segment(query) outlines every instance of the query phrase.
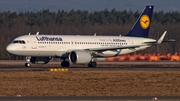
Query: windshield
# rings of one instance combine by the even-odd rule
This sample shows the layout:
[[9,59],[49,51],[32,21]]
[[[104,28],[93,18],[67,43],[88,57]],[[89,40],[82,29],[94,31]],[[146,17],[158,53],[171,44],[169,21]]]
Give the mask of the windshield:
[[25,41],[23,40],[15,40],[11,43],[16,43],[25,44]]

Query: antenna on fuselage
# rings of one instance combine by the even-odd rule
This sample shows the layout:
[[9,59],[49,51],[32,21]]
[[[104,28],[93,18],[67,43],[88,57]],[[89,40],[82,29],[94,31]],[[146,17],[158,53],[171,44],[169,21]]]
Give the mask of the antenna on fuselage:
[[36,35],[39,35],[39,32],[37,32]]
[[93,35],[96,36],[96,33]]
[[32,34],[31,33],[30,31],[28,35]]

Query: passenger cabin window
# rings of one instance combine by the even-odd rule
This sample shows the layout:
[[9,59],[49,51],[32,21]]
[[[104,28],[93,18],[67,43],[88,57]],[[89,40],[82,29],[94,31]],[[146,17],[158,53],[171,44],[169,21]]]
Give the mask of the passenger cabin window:
[[25,44],[25,41],[23,40],[16,40],[12,42],[15,43]]

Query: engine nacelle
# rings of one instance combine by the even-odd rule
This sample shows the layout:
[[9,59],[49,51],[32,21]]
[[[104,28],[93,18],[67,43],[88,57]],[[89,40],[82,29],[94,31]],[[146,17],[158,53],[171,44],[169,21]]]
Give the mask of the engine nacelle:
[[72,51],[69,55],[69,59],[72,63],[77,64],[86,64],[90,62],[92,58],[91,54],[85,51]]
[[51,58],[49,57],[31,57],[30,60],[31,63],[36,64],[40,63],[47,64],[49,62]]

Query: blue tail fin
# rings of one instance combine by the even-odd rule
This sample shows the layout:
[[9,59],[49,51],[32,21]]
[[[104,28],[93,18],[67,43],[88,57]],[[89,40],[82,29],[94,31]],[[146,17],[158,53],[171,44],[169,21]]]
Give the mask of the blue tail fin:
[[146,6],[145,10],[143,11],[139,17],[134,25],[130,31],[126,36],[139,37],[143,37],[147,38],[148,36],[150,26],[152,14],[154,6]]

